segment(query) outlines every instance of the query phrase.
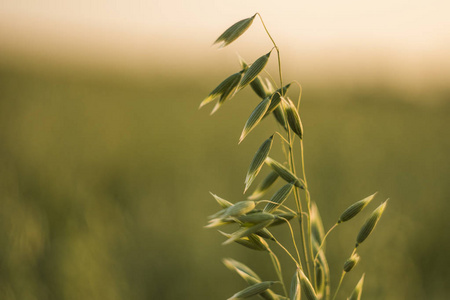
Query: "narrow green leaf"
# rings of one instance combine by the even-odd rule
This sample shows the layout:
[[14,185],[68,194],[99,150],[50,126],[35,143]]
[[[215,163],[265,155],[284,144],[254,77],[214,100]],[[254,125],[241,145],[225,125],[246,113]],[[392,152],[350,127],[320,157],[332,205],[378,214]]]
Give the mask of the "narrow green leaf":
[[276,180],[279,176],[277,172],[273,171],[271,171],[265,178],[257,187],[253,192],[251,196],[248,197],[249,200],[255,200],[261,197],[270,187]]
[[301,120],[297,110],[295,106],[292,101],[288,98],[281,97],[282,100],[285,105],[285,107],[288,123],[293,132],[297,134],[301,140],[303,137],[303,128]]
[[360,231],[357,237],[356,243],[356,247],[357,247],[368,237],[375,227],[382,215],[386,206],[388,200],[384,202],[376,209],[374,211],[371,215],[366,221],[365,223],[360,230]]
[[236,81],[241,79],[242,73],[243,72],[238,72],[231,75],[219,84],[201,103],[199,108],[200,108],[207,104],[211,102],[226,92],[234,85]]
[[357,284],[351,295],[348,299],[349,300],[361,300],[362,291],[363,287],[365,274],[363,274],[361,278]]
[[290,289],[290,293],[289,295],[291,300],[300,300],[301,297],[300,282],[298,275],[298,272],[295,272],[293,277],[292,277]]
[[259,74],[264,68],[266,66],[270,56],[271,52],[271,51],[257,59],[246,71],[240,83],[239,84],[239,89],[242,89],[252,82]]
[[245,125],[240,138],[239,143],[241,143],[246,136],[247,136],[250,131],[254,129],[256,125],[260,122],[268,108],[270,104],[270,99],[266,98],[258,104],[251,114]]
[[247,18],[237,22],[231,26],[218,37],[214,44],[220,43],[222,42],[221,48],[226,46],[233,42],[234,41],[246,31],[251,25],[256,15],[255,13],[255,15],[249,18]]
[[338,221],[338,223],[344,222],[350,220],[360,212],[370,203],[377,193],[375,193],[353,204],[344,211],[341,215]]
[[244,227],[231,234],[230,238],[224,242],[223,241],[223,245],[226,245],[231,243],[240,238],[247,236],[256,232],[268,226],[272,221],[273,220],[267,220],[269,221],[262,222],[253,226],[249,227]]
[[253,159],[246,174],[244,194],[245,193],[252,183],[258,174],[262,167],[264,163],[264,161],[268,155],[270,151],[272,145],[273,139],[273,135],[265,141],[263,143],[257,151],[253,158]]
[[298,269],[299,276],[300,278],[301,288],[304,292],[305,296],[306,296],[307,300],[318,300],[318,299],[313,287],[308,279],[304,274],[302,270]]
[[252,296],[257,295],[265,291],[271,287],[277,281],[265,281],[250,286],[233,295],[232,297],[228,298],[228,300],[235,299],[243,299],[248,298]]
[[298,187],[302,189],[304,189],[304,185],[302,181],[289,170],[281,164],[278,162],[269,157],[267,157],[265,161],[265,163],[269,165],[274,171],[278,173],[279,176],[289,183],[293,184]]
[[274,203],[267,203],[267,204],[263,210],[263,211],[267,212],[271,212],[277,209],[288,197],[292,191],[294,186],[293,184],[289,183],[282,187],[274,194],[270,200],[272,202],[276,202]]

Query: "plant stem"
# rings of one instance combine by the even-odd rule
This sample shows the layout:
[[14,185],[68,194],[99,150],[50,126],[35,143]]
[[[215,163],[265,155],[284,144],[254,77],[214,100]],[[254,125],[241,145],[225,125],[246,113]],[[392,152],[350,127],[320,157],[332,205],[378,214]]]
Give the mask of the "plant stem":
[[331,232],[331,231],[339,225],[339,223],[335,223],[328,231],[325,235],[317,251],[317,253],[314,259],[314,261],[316,261],[319,255],[321,250],[325,243],[325,241],[327,237]]
[[340,279],[338,286],[333,298],[331,299],[333,300],[335,299],[341,286],[341,285],[346,273],[344,270],[343,272]]

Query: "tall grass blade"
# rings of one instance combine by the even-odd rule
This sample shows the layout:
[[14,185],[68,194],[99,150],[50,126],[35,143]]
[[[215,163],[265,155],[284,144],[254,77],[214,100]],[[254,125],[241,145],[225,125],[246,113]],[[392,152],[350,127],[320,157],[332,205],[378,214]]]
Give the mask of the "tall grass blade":
[[266,212],[271,212],[277,209],[288,197],[292,191],[294,186],[293,184],[289,183],[282,187],[274,194],[270,200],[271,203],[267,203],[263,211]]
[[281,89],[281,88],[277,90],[270,96],[271,98],[271,102],[269,107],[266,113],[266,116],[275,110],[275,108],[277,108],[281,102],[281,95],[285,95],[291,84],[289,83]]
[[249,212],[255,208],[255,202],[253,201],[241,201],[227,208],[222,217],[237,217],[245,214]]
[[275,108],[273,111],[273,114],[276,120],[282,127],[286,132],[288,130],[287,123],[284,112],[283,111],[282,103],[276,107]]
[[244,75],[239,85],[239,89],[242,89],[252,82],[261,72],[267,64],[268,61],[271,53],[271,51],[257,59],[247,70]]
[[[321,217],[316,203],[315,202],[311,202],[311,212],[310,216],[311,228],[311,233],[313,238],[319,245],[321,244],[325,234]],[[322,245],[323,249],[325,249],[325,245]]]
[[349,272],[356,266],[360,259],[360,256],[356,253],[355,253],[344,263],[343,270],[348,273]]
[[248,197],[249,200],[254,200],[258,199],[264,195],[265,193],[272,185],[277,179],[279,176],[277,172],[273,171],[272,170],[256,188],[253,192],[251,196]]
[[273,139],[273,135],[265,141],[263,143],[257,151],[248,169],[245,181],[245,186],[244,193],[245,193],[252,183],[258,174],[262,167],[264,163],[264,161],[268,155],[272,146]]
[[251,25],[256,15],[255,13],[255,15],[249,18],[247,18],[237,22],[231,26],[220,35],[214,43],[214,44],[221,43],[222,43],[221,48],[227,46],[241,36]]
[[259,122],[260,122],[268,108],[270,104],[270,99],[266,98],[267,99],[262,100],[253,111],[250,116],[245,125],[241,135],[240,138],[239,143],[241,143],[251,130],[253,130]]
[[[250,235],[249,237],[245,237],[235,240],[236,243],[253,250],[260,251],[268,251],[268,245],[266,241],[260,237],[256,235]],[[226,233],[219,230],[219,232],[223,235],[228,238],[231,238],[231,234]]]

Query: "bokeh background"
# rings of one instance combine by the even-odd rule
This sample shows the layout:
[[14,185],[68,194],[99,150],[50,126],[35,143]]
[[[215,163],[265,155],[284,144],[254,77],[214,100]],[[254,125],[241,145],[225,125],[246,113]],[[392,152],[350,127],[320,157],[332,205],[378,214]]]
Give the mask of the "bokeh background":
[[[307,174],[312,197],[318,204],[326,228],[330,228],[345,207],[378,190],[370,211],[387,198],[391,200],[374,234],[360,247],[361,263],[344,281],[341,296],[348,295],[364,271],[366,275],[363,299],[446,299],[450,292],[448,220],[450,209],[449,125],[450,101],[450,3],[444,0],[420,1],[290,1],[51,1],[6,0],[0,3],[0,299],[225,299],[246,286],[242,280],[222,266],[221,257],[232,257],[246,263],[268,280],[275,278],[268,256],[232,245],[220,246],[223,239],[216,231],[203,229],[207,217],[219,208],[207,192],[211,191],[233,202],[243,200],[242,190],[246,169],[258,145],[273,132],[275,121],[267,120],[238,147],[238,138],[244,124],[258,99],[248,90],[228,102],[214,117],[209,117],[209,108],[197,110],[199,103],[222,79],[239,69],[237,54],[251,62],[272,47],[258,21],[237,43],[219,51],[211,45],[215,38],[234,22],[260,12],[280,48],[285,81],[298,80],[303,84],[302,109]],[[327,248],[334,287],[364,217],[360,217],[331,234]],[[280,251],[286,279],[295,271]],[[286,227],[274,229],[290,248]],[[277,72],[275,58],[267,68],[275,76]],[[281,160],[281,152],[275,148],[273,156]]]

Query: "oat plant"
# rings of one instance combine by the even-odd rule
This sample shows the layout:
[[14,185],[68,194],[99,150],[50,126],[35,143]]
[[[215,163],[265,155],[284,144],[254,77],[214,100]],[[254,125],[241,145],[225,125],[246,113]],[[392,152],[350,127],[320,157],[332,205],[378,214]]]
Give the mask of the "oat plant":
[[[268,253],[267,263],[272,264],[274,269],[274,278],[262,278],[246,265],[231,258],[224,259],[224,264],[247,282],[248,287],[235,293],[228,299],[243,299],[257,295],[264,299],[285,299],[298,300],[303,296],[306,300],[325,299],[361,299],[364,278],[364,274],[360,275],[360,279],[351,295],[339,295],[339,289],[346,275],[354,269],[360,259],[357,249],[372,232],[384,211],[387,201],[385,201],[369,215],[357,234],[351,253],[343,265],[338,286],[333,287],[329,284],[331,276],[326,254],[326,238],[337,227],[348,222],[363,210],[374,198],[376,193],[354,203],[336,217],[336,223],[325,233],[317,204],[312,200],[308,187],[305,170],[303,141],[304,131],[299,112],[302,90],[301,85],[296,81],[284,83],[279,49],[266,27],[260,14],[256,14],[252,16],[235,23],[219,36],[215,42],[224,48],[241,36],[252,25],[255,20],[259,20],[273,45],[273,49],[266,49],[260,57],[250,64],[241,59],[239,69],[220,83],[201,103],[200,108],[216,100],[212,115],[226,102],[243,89],[249,86],[260,100],[246,121],[239,139],[240,144],[257,125],[266,120],[268,115],[273,115],[278,127],[269,134],[256,151],[248,167],[243,188],[245,199],[229,201],[211,193],[221,209],[210,216],[206,228],[220,228],[219,232],[226,238],[222,245],[236,244],[247,248],[251,251],[264,251]],[[270,232],[272,226],[286,226],[292,241],[287,246]],[[276,82],[265,68],[269,59],[275,55],[278,63],[278,79]],[[278,255],[287,255],[292,265],[282,267],[291,269],[293,274],[289,280],[283,279],[283,272]],[[270,169],[269,175],[261,179],[251,193],[248,192],[263,167]],[[275,158],[270,155],[275,139],[285,156]],[[299,151],[301,159],[298,172],[294,158],[295,151]],[[274,194],[266,196],[269,188],[276,184],[280,185]],[[297,91],[296,102],[289,95]]]

